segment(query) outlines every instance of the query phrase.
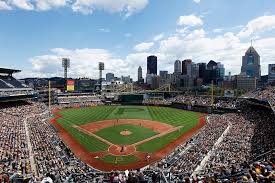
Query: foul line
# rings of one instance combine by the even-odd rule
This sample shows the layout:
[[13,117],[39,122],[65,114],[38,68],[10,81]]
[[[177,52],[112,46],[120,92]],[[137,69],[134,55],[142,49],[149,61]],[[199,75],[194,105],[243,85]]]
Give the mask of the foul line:
[[[179,130],[184,126],[180,126],[173,128],[167,131],[156,135],[143,140],[135,143],[133,144],[128,144],[130,145],[137,146],[144,143],[152,140],[163,136],[167,134],[171,133],[177,130]],[[107,144],[111,146],[116,144],[114,144],[103,138],[91,132],[76,125],[74,125],[72,126],[81,132],[82,132],[86,134],[94,137]]]

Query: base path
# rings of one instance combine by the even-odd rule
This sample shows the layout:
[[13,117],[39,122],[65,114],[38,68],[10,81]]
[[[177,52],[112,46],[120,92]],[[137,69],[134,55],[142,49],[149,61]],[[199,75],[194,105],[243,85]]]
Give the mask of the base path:
[[174,126],[156,121],[149,120],[135,119],[114,119],[112,120],[105,120],[101,121],[93,122],[83,125],[79,126],[79,127],[93,133],[105,128],[112,127],[117,125],[121,125],[128,124],[140,126],[151,129],[156,132],[159,133],[161,133],[169,130],[173,128],[174,128]]
[[[140,152],[135,150],[135,146],[128,146],[124,147],[126,151],[132,151],[131,155],[134,155],[140,159],[135,162],[127,164],[120,165],[116,164],[112,164],[101,161],[100,158],[106,155],[111,154],[117,154],[117,152],[121,156],[120,152],[121,146],[117,145],[113,145],[109,147],[110,151],[98,152],[89,152],[71,135],[57,122],[57,119],[61,117],[61,116],[57,114],[58,110],[55,110],[55,118],[50,121],[57,129],[59,135],[67,146],[71,149],[74,154],[84,162],[98,170],[104,171],[127,170],[136,169],[144,167],[159,160],[164,157],[170,153],[178,146],[183,143],[190,138],[202,128],[206,124],[205,116],[200,117],[199,122],[197,125],[187,132],[183,134],[178,138],[172,142],[165,146],[157,152],[150,154],[150,161],[146,160],[146,152]],[[119,119],[121,120],[117,120],[118,124],[128,124],[145,125],[145,120],[129,120],[133,123],[127,122],[128,120],[123,120]],[[96,131],[103,128],[115,125],[113,120],[108,120],[110,125],[105,127],[100,126],[104,123],[98,122],[93,123],[99,125]],[[164,133],[163,129],[170,130],[176,127],[168,125],[160,130],[154,126],[153,130],[158,130],[158,133]],[[91,133],[91,127],[92,123],[80,126],[83,131],[83,127]],[[160,124],[160,122],[151,122],[156,124],[156,123]],[[149,125],[153,128],[152,124]]]

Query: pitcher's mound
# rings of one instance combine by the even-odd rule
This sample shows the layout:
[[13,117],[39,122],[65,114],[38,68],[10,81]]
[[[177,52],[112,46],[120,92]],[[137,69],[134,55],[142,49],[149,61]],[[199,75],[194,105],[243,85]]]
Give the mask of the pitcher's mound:
[[131,135],[133,133],[131,131],[125,130],[123,131],[121,131],[120,134],[126,136]]

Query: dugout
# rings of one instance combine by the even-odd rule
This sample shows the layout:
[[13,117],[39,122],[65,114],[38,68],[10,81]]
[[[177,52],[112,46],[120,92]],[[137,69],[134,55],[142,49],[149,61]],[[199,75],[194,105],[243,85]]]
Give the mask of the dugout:
[[144,99],[144,95],[142,94],[122,94],[124,95],[119,95],[118,98],[118,102],[122,104],[142,104],[142,103]]

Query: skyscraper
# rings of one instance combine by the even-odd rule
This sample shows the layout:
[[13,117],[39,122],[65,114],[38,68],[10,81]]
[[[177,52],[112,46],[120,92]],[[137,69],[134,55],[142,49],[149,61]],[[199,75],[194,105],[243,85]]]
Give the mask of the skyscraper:
[[139,66],[138,71],[138,81],[142,80],[142,70],[141,66]]
[[147,74],[152,74],[157,75],[157,57],[153,55],[149,56],[147,58]]
[[204,78],[206,75],[206,63],[198,63],[199,69],[199,78]]
[[191,59],[187,59],[183,61],[182,62],[182,73],[183,75],[187,75],[187,66],[192,63],[192,60]]
[[260,57],[256,50],[252,47],[254,46],[250,46],[247,51],[246,50],[245,56],[242,57],[242,65],[241,72],[246,74],[246,75],[251,77],[255,77],[259,79],[260,79],[261,75],[260,61]]
[[174,73],[181,73],[181,68],[182,70],[181,65],[181,61],[180,60],[176,60],[174,64]]

